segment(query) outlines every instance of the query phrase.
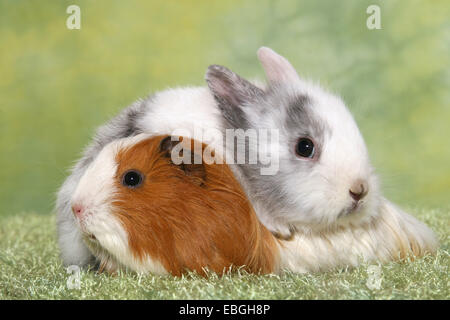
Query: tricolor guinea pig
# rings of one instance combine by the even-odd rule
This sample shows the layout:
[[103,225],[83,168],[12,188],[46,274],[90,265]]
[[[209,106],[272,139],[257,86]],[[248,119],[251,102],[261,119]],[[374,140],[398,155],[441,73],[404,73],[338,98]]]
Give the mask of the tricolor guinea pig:
[[218,273],[238,267],[254,273],[272,273],[278,268],[278,246],[273,236],[260,222],[240,185],[227,165],[201,162],[201,155],[206,146],[200,143],[200,151],[194,148],[192,140],[180,138],[177,142],[170,136],[152,136],[141,134],[133,137],[117,140],[105,146],[83,174],[71,199],[73,215],[85,243],[98,261],[100,270],[111,272],[126,268],[138,272],[179,275],[190,269],[204,275],[207,269]]

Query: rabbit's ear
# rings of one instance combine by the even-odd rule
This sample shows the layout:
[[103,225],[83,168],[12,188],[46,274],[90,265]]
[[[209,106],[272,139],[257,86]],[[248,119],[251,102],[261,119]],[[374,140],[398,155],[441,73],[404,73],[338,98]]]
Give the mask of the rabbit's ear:
[[277,53],[271,49],[267,47],[261,47],[257,52],[258,59],[261,63],[266,74],[267,79],[269,83],[294,82],[300,79],[296,71],[287,59]]
[[209,88],[212,92],[215,98],[221,107],[227,106],[236,107],[244,105],[255,100],[258,95],[262,95],[263,91],[248,81],[244,79],[224,66],[212,65],[208,67],[205,77]]

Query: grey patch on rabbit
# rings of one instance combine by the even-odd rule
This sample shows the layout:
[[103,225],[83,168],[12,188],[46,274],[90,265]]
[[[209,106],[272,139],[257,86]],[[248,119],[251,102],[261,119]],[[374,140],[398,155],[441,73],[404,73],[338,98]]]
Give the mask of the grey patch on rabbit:
[[[298,95],[290,98],[291,101],[287,103],[285,118],[285,127],[287,128],[287,132],[291,132],[291,136],[289,140],[291,145],[295,145],[295,140],[301,137],[310,137],[314,142],[315,146],[315,150],[317,153],[317,159],[320,159],[320,153],[324,144],[326,137],[330,137],[332,133],[332,129],[314,113],[314,100],[310,97],[303,95]],[[294,157],[292,161],[297,161]]]
[[107,144],[115,140],[136,135],[142,132],[137,125],[137,120],[145,114],[146,108],[151,100],[151,96],[149,98],[135,102],[112,119],[105,125],[100,127],[97,131],[92,144],[85,150],[84,155],[81,161],[81,165],[85,166],[91,163],[100,150]]
[[306,131],[315,128],[315,126],[322,124],[311,115],[311,111],[308,110],[308,106],[312,105],[312,99],[305,95],[299,95],[288,98],[291,100],[286,103],[286,107],[285,122],[288,128],[298,132],[298,128],[302,128],[302,131]]

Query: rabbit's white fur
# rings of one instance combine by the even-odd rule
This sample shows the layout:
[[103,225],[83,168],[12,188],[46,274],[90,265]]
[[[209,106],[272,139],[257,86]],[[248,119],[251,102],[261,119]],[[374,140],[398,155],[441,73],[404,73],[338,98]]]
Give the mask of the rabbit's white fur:
[[323,271],[339,267],[354,267],[363,262],[368,263],[375,263],[384,262],[422,255],[434,252],[438,244],[435,236],[431,230],[425,225],[395,206],[386,199],[382,199],[377,218],[355,225],[350,223],[345,227],[334,227],[327,230],[315,231],[311,230],[297,233],[292,241],[282,241],[280,247],[281,268],[299,273]]
[[[325,124],[320,162],[312,166],[300,159],[293,167],[290,147],[280,147],[280,175],[263,187],[273,193],[280,193],[281,203],[269,205],[270,199],[260,196],[261,189],[255,192],[254,185],[265,181],[253,182],[256,178],[240,167],[232,167],[247,193],[259,218],[270,231],[286,235],[293,230],[297,230],[293,241],[282,241],[281,247],[282,267],[299,272],[324,270],[339,266],[355,266],[361,261],[385,261],[405,256],[411,253],[418,255],[436,250],[437,241],[432,231],[416,219],[394,206],[379,194],[377,179],[372,170],[363,138],[350,113],[339,98],[326,92],[318,86],[300,79],[287,60],[264,47],[258,54],[266,72],[270,84],[278,94],[293,97],[300,94],[312,98],[312,106],[306,105],[311,116],[321,124]],[[92,256],[83,244],[70,210],[70,200],[82,175],[104,145],[114,139],[142,132],[153,134],[173,134],[176,130],[185,129],[181,135],[193,137],[194,128],[223,130],[227,126],[222,117],[224,111],[207,88],[192,87],[164,90],[148,99],[137,103],[99,130],[96,140],[88,149],[60,190],[57,200],[59,241],[63,260],[66,265],[73,264],[85,265],[93,263]],[[275,104],[284,104],[287,100],[270,97],[255,97],[262,104],[267,104],[265,112],[255,112],[250,104],[243,108],[246,119],[251,128],[279,128],[286,141],[296,137],[281,124],[288,115],[287,110],[276,108]],[[345,211],[349,204],[348,190],[353,180],[362,177],[368,181],[370,190],[361,211],[347,215]],[[226,74],[229,80],[243,80],[232,74]],[[251,94],[259,95],[256,85]],[[217,99],[217,94],[209,81],[210,87]],[[228,90],[219,84],[218,90]],[[285,85],[279,86],[282,81]]]

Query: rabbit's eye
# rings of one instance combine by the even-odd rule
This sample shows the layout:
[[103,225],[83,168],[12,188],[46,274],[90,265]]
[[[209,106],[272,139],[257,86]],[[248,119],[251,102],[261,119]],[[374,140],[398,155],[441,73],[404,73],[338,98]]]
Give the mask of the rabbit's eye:
[[307,138],[300,138],[297,143],[296,148],[295,146],[295,151],[298,156],[306,158],[313,158],[314,156],[315,149],[314,144],[311,139]]
[[129,188],[135,188],[141,185],[143,180],[143,176],[139,171],[135,170],[132,170],[128,171],[123,175],[122,182],[123,185]]

